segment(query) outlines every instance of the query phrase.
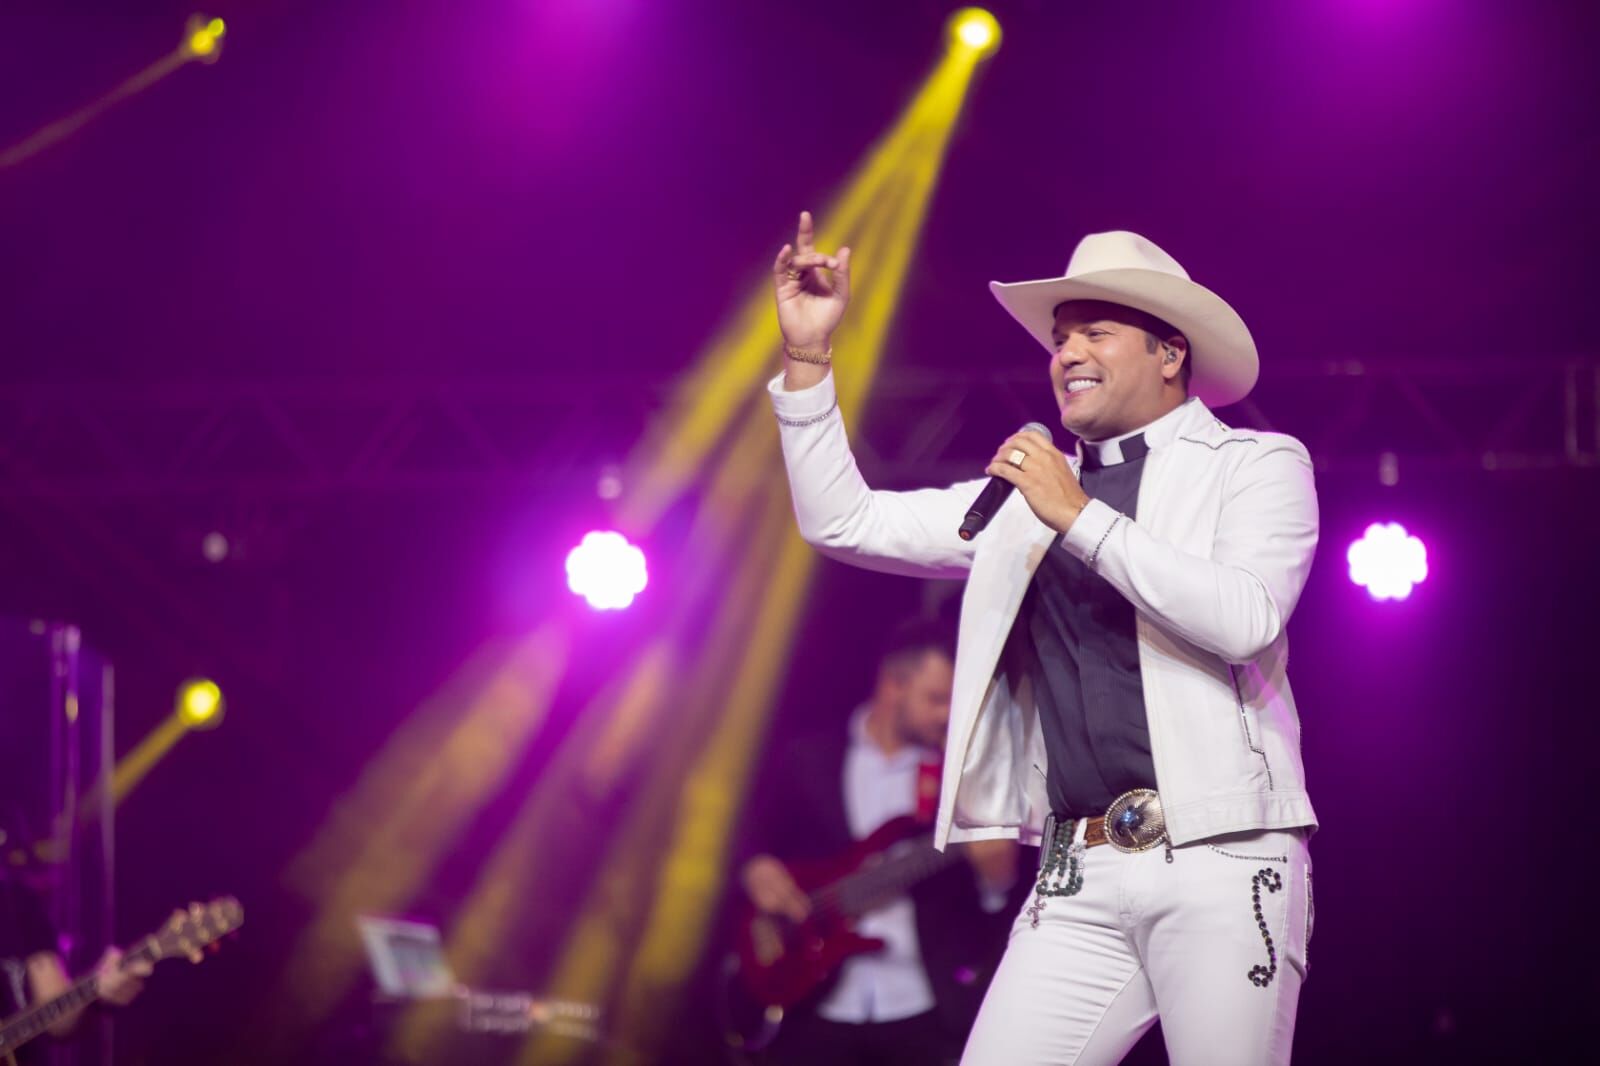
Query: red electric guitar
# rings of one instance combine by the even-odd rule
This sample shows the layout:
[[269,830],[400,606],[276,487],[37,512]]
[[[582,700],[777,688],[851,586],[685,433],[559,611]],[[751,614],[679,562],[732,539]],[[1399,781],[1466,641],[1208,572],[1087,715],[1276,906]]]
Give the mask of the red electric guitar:
[[763,1008],[787,1008],[810,997],[849,957],[882,949],[884,941],[859,935],[854,929],[854,919],[901,896],[914,885],[961,859],[955,848],[941,853],[933,848],[927,823],[908,816],[890,821],[840,855],[828,860],[788,866],[799,887],[808,893],[811,914],[799,924],[781,916],[761,913],[747,903],[736,933],[737,982],[746,997]]

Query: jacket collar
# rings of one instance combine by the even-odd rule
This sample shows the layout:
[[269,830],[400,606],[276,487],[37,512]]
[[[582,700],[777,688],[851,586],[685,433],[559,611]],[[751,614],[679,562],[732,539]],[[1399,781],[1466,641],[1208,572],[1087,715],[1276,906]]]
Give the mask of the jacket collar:
[[[1229,432],[1228,427],[1216,418],[1208,406],[1197,397],[1192,397],[1139,432],[1147,434],[1146,441],[1153,451],[1177,440],[1187,440],[1216,448]],[[1024,503],[1019,509],[1027,528],[1026,540],[1028,546],[1020,564],[1023,591],[1049,547],[1059,535],[1050,527],[1036,518]],[[1075,476],[1081,476],[1082,467],[1081,454],[1083,444],[1081,440],[1077,449],[1067,457]],[[1141,494],[1149,489],[1150,480],[1147,475],[1141,485]],[[1016,595],[1020,604],[1021,590]]]
[[1080,465],[1090,468],[1115,465],[1143,457],[1149,451],[1158,449],[1214,420],[1209,410],[1199,398],[1191,397],[1178,407],[1138,430],[1101,441],[1092,442],[1079,440],[1076,453]]

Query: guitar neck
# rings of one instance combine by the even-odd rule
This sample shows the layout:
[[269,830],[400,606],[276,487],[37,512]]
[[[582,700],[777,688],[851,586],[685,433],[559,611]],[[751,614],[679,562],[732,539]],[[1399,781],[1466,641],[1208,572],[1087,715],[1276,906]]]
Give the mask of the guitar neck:
[[[0,1053],[9,1053],[40,1035],[62,1019],[90,1005],[100,997],[98,974],[92,973],[73,983],[66,991],[51,999],[24,1009],[0,1025]],[[125,954],[124,962],[140,958],[153,961],[154,953],[147,942]]]
[[832,910],[850,917],[858,916],[902,894],[921,881],[932,876],[960,858],[953,850],[939,851],[924,842],[905,854],[886,858],[876,864],[846,876],[811,895],[812,906]]

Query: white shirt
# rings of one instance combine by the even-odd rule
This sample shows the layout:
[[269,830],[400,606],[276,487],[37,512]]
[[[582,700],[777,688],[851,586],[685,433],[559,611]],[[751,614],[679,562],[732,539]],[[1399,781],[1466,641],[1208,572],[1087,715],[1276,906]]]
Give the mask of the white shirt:
[[[934,996],[920,957],[913,900],[903,895],[887,905],[862,915],[855,925],[859,935],[884,939],[885,947],[879,952],[854,956],[844,962],[836,985],[818,1007],[818,1014],[829,1021],[849,1023],[884,1022],[907,1018],[934,1009]],[[847,820],[853,838],[860,841],[895,817],[915,814],[919,765],[932,755],[916,746],[907,746],[891,755],[885,754],[865,733],[866,707],[852,717],[850,742],[844,761],[842,782]]]

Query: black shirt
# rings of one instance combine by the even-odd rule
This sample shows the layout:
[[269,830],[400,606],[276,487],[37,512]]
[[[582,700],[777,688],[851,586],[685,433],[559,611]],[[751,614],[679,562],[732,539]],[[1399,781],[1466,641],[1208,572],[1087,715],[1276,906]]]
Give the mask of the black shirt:
[[[1084,817],[1103,813],[1114,798],[1131,789],[1156,787],[1139,661],[1134,608],[1117,590],[1064,548],[1058,536],[1037,569],[1013,627],[1007,652],[1009,669],[1018,669],[1031,679],[1048,758],[1047,788],[1052,810],[1061,817]],[[1085,492],[1132,519],[1136,514],[1138,492],[1148,450],[1140,434],[1107,447],[1084,444],[1080,480]]]

